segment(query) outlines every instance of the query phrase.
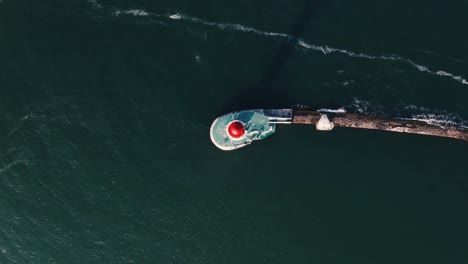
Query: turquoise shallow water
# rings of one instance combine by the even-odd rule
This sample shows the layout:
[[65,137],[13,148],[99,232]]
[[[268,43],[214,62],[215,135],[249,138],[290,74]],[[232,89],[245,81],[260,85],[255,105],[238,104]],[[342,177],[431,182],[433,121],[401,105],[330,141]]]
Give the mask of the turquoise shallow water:
[[82,1],[54,1],[0,0],[0,263],[466,263],[468,259],[468,175],[466,168],[468,144],[454,140],[371,131],[338,129],[328,133],[320,133],[309,127],[281,126],[273,136],[246,148],[231,152],[220,151],[211,144],[208,133],[213,118],[230,111],[254,107],[288,107],[297,104],[320,108],[344,107],[355,112],[405,116],[467,125],[468,71],[467,2],[418,1],[411,3],[403,1],[297,1],[293,4],[282,1],[122,1],[110,0]]

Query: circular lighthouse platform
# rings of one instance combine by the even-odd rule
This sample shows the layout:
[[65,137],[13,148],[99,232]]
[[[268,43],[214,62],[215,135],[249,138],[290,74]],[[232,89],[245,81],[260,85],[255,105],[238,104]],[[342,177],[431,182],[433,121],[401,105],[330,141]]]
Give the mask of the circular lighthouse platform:
[[263,114],[263,110],[246,110],[237,112],[230,113],[217,118],[212,124],[210,131],[210,137],[215,146],[223,150],[234,150],[250,144],[255,140],[262,140],[275,132],[275,124],[269,122],[269,118]]

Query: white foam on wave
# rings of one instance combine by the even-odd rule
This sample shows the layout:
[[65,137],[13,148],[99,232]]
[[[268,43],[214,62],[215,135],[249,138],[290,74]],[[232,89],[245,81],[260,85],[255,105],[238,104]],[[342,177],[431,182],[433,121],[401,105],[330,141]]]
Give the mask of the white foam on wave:
[[188,16],[180,13],[168,15],[169,18],[179,20],[186,20],[191,22],[206,26],[216,27],[222,30],[233,30],[252,33],[264,36],[279,37],[291,40],[295,40],[298,45],[306,49],[323,53],[325,55],[336,53],[342,54],[354,58],[373,60],[396,61],[409,64],[410,65],[419,71],[434,75],[450,78],[464,85],[468,85],[468,81],[462,77],[442,70],[434,71],[430,70],[427,66],[420,65],[409,59],[396,55],[385,56],[383,55],[378,56],[354,52],[343,49],[326,46],[322,46],[308,43],[302,39],[297,39],[293,36],[283,33],[263,31],[252,27],[245,26],[240,24],[226,23],[211,22]]
[[[354,52],[343,49],[326,46],[327,45],[322,46],[308,43],[302,39],[297,39],[293,36],[283,33],[264,31],[251,27],[239,24],[231,23],[226,23],[210,22],[194,17],[188,16],[179,12],[166,15],[151,13],[141,9],[121,10],[115,11],[115,8],[111,13],[115,16],[123,15],[144,16],[165,17],[174,20],[183,20],[202,25],[211,27],[215,27],[221,30],[231,30],[256,34],[261,36],[285,38],[289,40],[294,40],[298,46],[306,49],[323,53],[325,55],[336,53],[342,54],[349,57],[362,59],[375,60],[398,61],[403,63],[407,63],[419,71],[438,76],[450,78],[464,85],[468,85],[468,81],[461,76],[456,75],[443,70],[433,71],[426,66],[420,65],[409,59],[396,55],[385,56],[383,55],[378,56]],[[103,6],[95,0],[87,0],[96,8],[103,9]],[[158,23],[165,24],[160,21],[155,21]]]
[[97,2],[97,0],[88,0],[88,4],[89,2],[93,7],[98,8],[102,8],[102,5]]
[[233,30],[237,31],[254,33],[259,35],[268,36],[281,37],[291,39],[292,37],[287,34],[282,33],[270,32],[263,31],[250,27],[239,24],[227,23],[222,23],[205,21],[195,17],[191,17],[180,13],[176,13],[174,14],[168,15],[168,18],[179,20],[185,20],[205,26],[216,27],[222,30]]
[[412,66],[418,70],[418,71],[440,76],[448,77],[459,82],[460,84],[468,85],[468,81],[461,76],[455,75],[442,70],[436,71],[431,71],[427,66],[420,65],[409,59],[401,57],[396,55],[388,56],[376,56],[353,52],[342,49],[334,48],[326,46],[318,46],[311,44],[309,44],[300,39],[298,42],[299,45],[307,49],[310,49],[316,51],[321,52],[325,55],[332,53],[340,53],[351,57],[364,59],[375,60],[398,61],[406,63]]
[[195,61],[198,63],[203,63],[203,60],[200,55],[195,55]]
[[455,121],[451,120],[449,116],[433,114],[425,114],[423,115],[416,115],[411,118],[400,118],[398,119],[406,120],[410,120],[421,121],[431,125],[442,126],[450,126],[463,127],[463,124]]
[[[460,115],[441,110],[436,110],[418,106],[412,105],[405,105],[398,111],[406,112],[405,116],[395,117],[402,120],[415,120],[424,122],[432,125],[443,126],[451,126],[467,128],[468,120],[464,120]],[[369,101],[354,98],[353,103],[346,107],[357,113],[364,114],[373,115],[378,114],[387,115],[388,109],[387,110],[380,106],[369,102]]]
[[317,110],[317,112],[324,113],[347,113],[347,112],[344,108],[341,108],[337,109],[321,109]]
[[450,73],[443,71],[438,71],[434,74],[436,74],[440,76],[446,76],[456,80],[462,83],[463,84],[468,85],[468,81],[464,79],[460,76],[456,76]]
[[374,104],[372,104],[368,101],[356,98],[353,98],[353,103],[350,105],[343,107],[356,113],[365,114],[384,114],[385,112],[381,107]]
[[325,55],[333,53],[340,53],[349,56],[349,57],[366,59],[373,60],[387,60],[396,61],[402,59],[401,57],[397,56],[375,56],[361,53],[357,53],[353,52],[343,49],[335,48],[327,46],[319,46],[312,44],[310,44],[301,39],[300,38],[297,42],[300,46],[305,48],[323,53]]
[[114,12],[114,14],[115,16],[124,15],[143,16],[147,16],[150,14],[147,11],[139,9],[132,9],[130,10],[118,10]]
[[442,55],[432,51],[425,50],[421,50],[421,52],[435,56],[441,58],[452,61],[459,63],[464,63],[464,61],[463,60],[451,57]]
[[16,160],[6,165],[2,168],[0,168],[0,174],[2,174],[8,171],[14,167],[18,165],[22,164],[27,166],[29,164],[28,161],[24,160]]
[[161,16],[157,14],[153,14],[145,10],[141,9],[136,9],[120,10],[114,7],[105,7],[95,0],[88,0],[88,4],[89,2],[95,9],[99,9],[102,12],[109,14],[113,16],[129,15],[136,16],[155,16],[159,17]]
[[182,15],[178,13],[170,15],[169,14],[169,18],[176,20],[182,19]]
[[430,124],[442,126],[451,126],[466,127],[468,121],[463,120],[463,119],[460,115],[452,113],[448,113],[447,111],[435,110],[424,107],[421,107],[413,105],[408,105],[403,108],[411,111],[411,118],[407,119],[422,121]]

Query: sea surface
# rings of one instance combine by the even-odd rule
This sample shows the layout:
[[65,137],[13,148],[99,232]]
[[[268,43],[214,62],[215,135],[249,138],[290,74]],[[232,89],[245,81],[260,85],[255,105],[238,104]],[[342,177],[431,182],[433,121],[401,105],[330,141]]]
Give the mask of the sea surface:
[[190,0],[0,0],[0,263],[194,263],[268,263],[361,264],[468,263],[468,144],[458,140],[375,131],[340,129],[324,133],[307,126],[279,126],[274,136],[233,152],[220,151],[210,142],[209,127],[216,117],[231,111],[253,108],[286,108],[296,105],[330,109],[344,108],[350,112],[421,119],[440,124],[468,126],[468,1],[438,1],[366,0],[360,1]]

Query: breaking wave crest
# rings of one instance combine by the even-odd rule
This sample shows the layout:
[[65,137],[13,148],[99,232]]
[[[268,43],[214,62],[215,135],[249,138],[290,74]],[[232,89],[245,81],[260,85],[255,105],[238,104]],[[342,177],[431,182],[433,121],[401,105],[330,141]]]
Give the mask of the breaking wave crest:
[[179,13],[167,15],[168,18],[175,20],[185,20],[194,23],[206,26],[215,27],[222,30],[232,30],[246,32],[264,36],[278,37],[285,38],[289,40],[294,40],[297,45],[308,50],[311,50],[323,53],[325,55],[336,53],[342,54],[354,58],[373,60],[396,61],[408,64],[419,71],[434,75],[450,78],[464,85],[468,85],[468,81],[464,78],[443,70],[433,71],[427,67],[419,64],[409,59],[397,55],[383,56],[384,55],[377,56],[354,52],[343,49],[326,46],[322,46],[308,43],[302,39],[296,39],[294,36],[283,33],[271,32],[259,30],[255,28],[246,26],[240,24],[226,23],[211,22],[199,19],[199,18],[189,16]]
[[412,105],[404,106],[405,110],[412,112],[411,113],[411,120],[416,120],[423,121],[430,124],[434,125],[445,126],[455,126],[467,128],[468,124],[468,121],[465,120],[460,116],[456,114],[445,111],[429,109],[429,108]]
[[[262,36],[284,38],[294,42],[299,48],[319,52],[325,55],[336,53],[344,55],[349,57],[370,60],[376,60],[400,62],[409,65],[418,71],[432,75],[449,78],[464,85],[468,85],[468,81],[464,77],[442,70],[432,70],[428,67],[417,63],[410,59],[397,55],[372,55],[350,51],[343,49],[331,47],[324,45],[317,45],[309,43],[304,40],[285,33],[264,31],[251,27],[234,23],[225,23],[205,21],[196,17],[189,16],[178,12],[170,14],[164,14],[152,13],[142,9],[137,9],[121,10],[113,8],[109,8],[110,12],[113,16],[128,15],[140,17],[151,17],[155,18],[185,21],[203,26],[212,27],[222,30],[227,30],[243,32],[256,34]],[[104,9],[103,5],[99,4],[96,0],[87,0],[95,9]]]
[[[404,105],[398,107],[399,115],[393,115],[404,120],[416,120],[425,122],[429,124],[441,126],[452,126],[468,128],[468,120],[464,120],[460,115],[448,112],[444,110],[436,110],[414,105]],[[382,106],[374,104],[368,101],[356,98],[355,97],[352,103],[344,108],[353,112],[362,114],[381,115],[388,116],[388,113],[396,111],[394,110],[388,109]]]
[[3,167],[0,168],[0,175],[10,170],[14,167],[21,164],[26,165],[28,165],[28,161],[24,160],[16,160],[8,164]]
[[114,12],[114,14],[115,16],[124,15],[143,16],[147,16],[150,14],[144,10],[136,9],[132,9],[130,10],[118,10]]
[[173,14],[169,15],[168,14],[168,18],[176,20],[184,20],[192,22],[198,24],[206,26],[215,27],[222,30],[232,30],[244,32],[254,33],[258,35],[267,36],[280,37],[289,39],[293,39],[293,37],[287,34],[281,33],[263,31],[250,27],[239,24],[227,23],[222,23],[205,21],[198,18],[185,15],[180,13]]

